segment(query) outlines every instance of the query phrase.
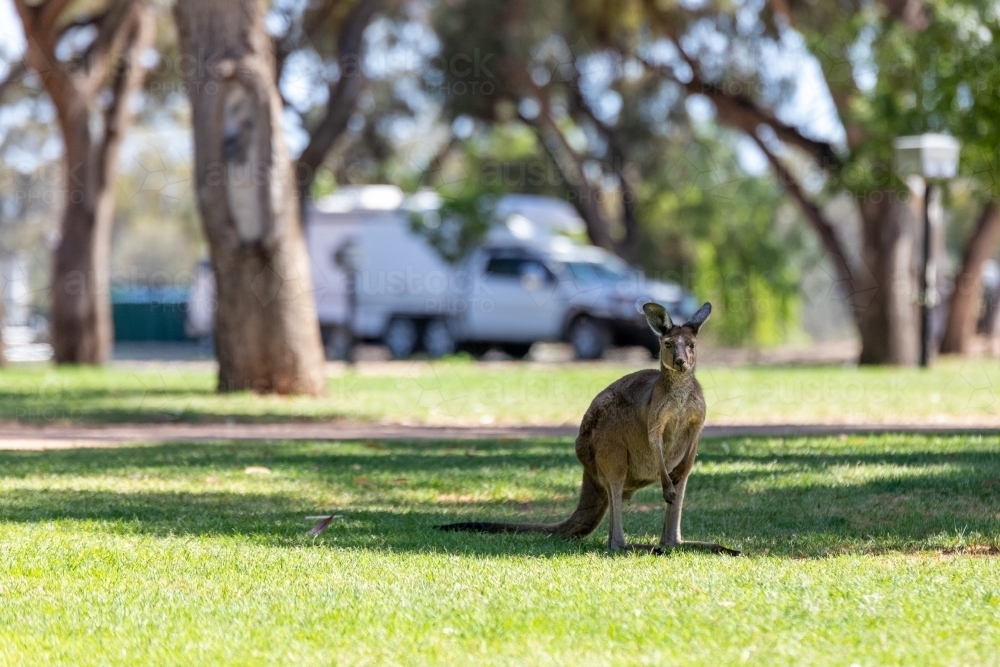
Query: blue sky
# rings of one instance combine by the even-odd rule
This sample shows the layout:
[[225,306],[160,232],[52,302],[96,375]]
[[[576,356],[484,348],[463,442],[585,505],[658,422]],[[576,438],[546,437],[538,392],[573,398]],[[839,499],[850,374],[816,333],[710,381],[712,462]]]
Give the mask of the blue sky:
[[23,48],[23,39],[19,20],[15,11],[12,0],[0,0],[0,43],[0,47],[5,51],[9,48],[13,48],[16,52],[20,52]]

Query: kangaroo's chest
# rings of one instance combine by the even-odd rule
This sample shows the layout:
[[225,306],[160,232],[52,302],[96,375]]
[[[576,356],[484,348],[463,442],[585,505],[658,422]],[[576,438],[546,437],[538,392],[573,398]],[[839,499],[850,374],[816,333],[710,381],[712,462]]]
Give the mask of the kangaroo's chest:
[[[700,431],[704,418],[704,409],[697,405],[675,405],[655,415],[648,415],[644,430],[646,433],[658,431],[662,436],[662,450],[665,467],[669,471],[677,467],[684,458]],[[647,436],[635,440],[630,450],[629,465],[629,476],[636,484],[649,483],[659,480],[659,471],[653,442]]]

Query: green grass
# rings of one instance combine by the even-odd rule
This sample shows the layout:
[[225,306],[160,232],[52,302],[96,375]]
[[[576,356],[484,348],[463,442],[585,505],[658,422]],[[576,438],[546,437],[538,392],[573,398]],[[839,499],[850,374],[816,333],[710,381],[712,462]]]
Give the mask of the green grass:
[[[595,394],[636,366],[598,364],[544,365],[485,365],[458,360],[422,364],[384,365],[336,374],[328,379],[328,395],[323,399],[262,397],[247,394],[215,395],[213,373],[172,370],[166,363],[161,370],[14,367],[0,371],[0,420],[34,423],[72,422],[255,421],[321,420],[339,417],[352,419],[475,424],[508,423],[545,424],[577,424]],[[760,368],[700,368],[698,372],[708,401],[710,422],[885,422],[900,423],[971,420],[982,423],[1000,419],[1000,360],[944,360],[933,369],[808,367]]]
[[[566,542],[546,537],[441,533],[431,526],[460,518],[557,519],[573,507],[580,473],[569,440],[478,442],[164,444],[99,450],[0,453],[0,665],[214,664],[788,664],[1000,664],[1000,437],[879,437],[705,441],[690,484],[684,529],[688,538],[717,540],[745,550],[746,559],[697,554],[612,556],[604,552],[605,527],[583,542]],[[663,505],[655,488],[636,495],[624,520],[629,539],[649,543],[658,537]],[[341,516],[325,534],[310,539],[306,515],[331,511]],[[272,474],[246,474],[247,466],[266,466]]]

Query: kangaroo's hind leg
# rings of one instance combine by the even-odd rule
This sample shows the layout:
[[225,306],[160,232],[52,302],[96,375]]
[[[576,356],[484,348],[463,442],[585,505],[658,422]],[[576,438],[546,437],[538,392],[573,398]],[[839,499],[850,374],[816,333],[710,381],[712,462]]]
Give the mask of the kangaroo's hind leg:
[[608,549],[612,551],[620,550],[626,548],[626,542],[623,527],[623,509],[625,489],[625,483],[628,471],[627,455],[623,448],[616,448],[612,446],[599,453],[596,459],[597,467],[600,474],[600,480],[606,491],[609,504],[610,514]]
[[697,447],[698,430],[689,436],[690,445],[687,453],[681,463],[669,474],[676,490],[676,499],[667,508],[660,543],[661,550],[679,549],[701,550],[737,556],[741,553],[718,544],[709,542],[683,541],[681,535],[681,519],[687,480],[694,463]]
[[626,548],[626,542],[623,529],[623,501],[624,479],[614,479],[608,481],[607,486],[608,495],[610,502],[610,516],[608,550],[617,551]]

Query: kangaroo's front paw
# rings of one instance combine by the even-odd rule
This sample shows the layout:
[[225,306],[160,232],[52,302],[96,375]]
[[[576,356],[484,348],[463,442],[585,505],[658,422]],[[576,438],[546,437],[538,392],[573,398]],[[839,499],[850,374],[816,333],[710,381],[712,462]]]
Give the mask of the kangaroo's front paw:
[[677,494],[676,489],[673,483],[668,479],[663,486],[663,498],[667,504],[672,504],[675,502]]

